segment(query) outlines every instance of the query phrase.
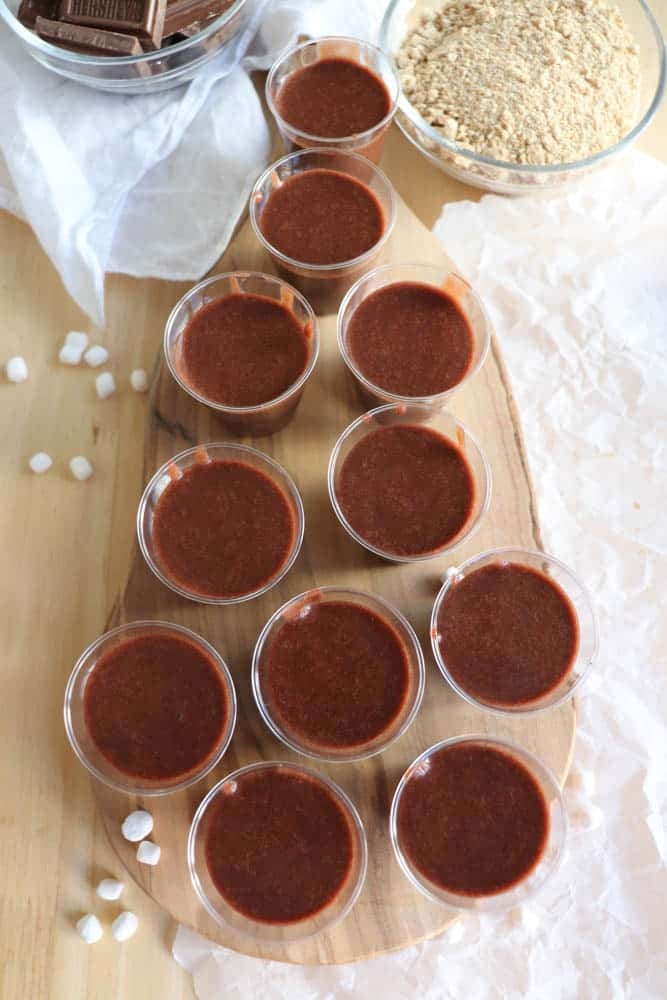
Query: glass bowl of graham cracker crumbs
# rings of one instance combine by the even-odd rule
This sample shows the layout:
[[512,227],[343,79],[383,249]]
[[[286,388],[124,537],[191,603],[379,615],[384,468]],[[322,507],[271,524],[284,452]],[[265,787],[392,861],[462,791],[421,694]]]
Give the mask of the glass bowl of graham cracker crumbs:
[[666,74],[665,46],[660,29],[645,0],[474,0],[391,0],[380,28],[380,46],[393,58],[403,88],[396,121],[408,139],[440,169],[464,183],[501,194],[525,194],[564,185],[609,162],[626,150],[651,122],[664,95]]

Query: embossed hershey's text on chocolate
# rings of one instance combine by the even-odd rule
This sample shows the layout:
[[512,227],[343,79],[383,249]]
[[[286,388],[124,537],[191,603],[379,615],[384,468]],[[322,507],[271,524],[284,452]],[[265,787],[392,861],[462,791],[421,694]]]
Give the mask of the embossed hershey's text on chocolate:
[[166,0],[61,0],[59,13],[60,19],[65,22],[91,26],[123,33],[130,33],[159,47],[162,39],[166,4]]

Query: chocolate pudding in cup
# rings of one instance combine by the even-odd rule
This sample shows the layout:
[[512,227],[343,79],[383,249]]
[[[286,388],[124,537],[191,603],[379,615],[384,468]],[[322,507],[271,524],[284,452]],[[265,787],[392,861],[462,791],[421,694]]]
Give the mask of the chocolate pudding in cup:
[[185,627],[161,621],[137,621],[120,626],[99,637],[82,654],[71,673],[65,693],[64,716],[68,740],[81,763],[100,781],[118,791],[144,796],[155,796],[183,790],[207,775],[223,758],[235,729],[236,699],[232,678],[223,659],[209,642]]
[[431,643],[436,662],[445,679],[458,694],[473,705],[501,715],[536,712],[555,707],[571,697],[587,675],[596,656],[598,641],[596,619],[591,600],[584,586],[564,563],[541,552],[503,547],[478,554],[461,565],[450,569],[434,605],[431,620]]
[[441,407],[477,372],[485,360],[490,340],[490,325],[482,304],[468,283],[449,267],[417,264],[388,264],[364,274],[347,293],[339,309],[337,331],[339,348],[364,405],[419,402]]
[[215,786],[202,801],[194,817],[188,839],[188,864],[193,886],[203,906],[217,922],[257,941],[298,941],[324,931],[343,918],[354,905],[363,886],[367,864],[367,850],[363,824],[353,803],[335,783],[311,770],[286,762],[260,762],[238,769]]
[[359,39],[332,36],[313,39],[289,49],[274,62],[266,82],[266,100],[278,126],[286,151],[315,147],[360,153],[375,163],[379,162],[387,133],[396,112],[400,91],[399,77],[389,57],[377,47]]
[[472,535],[488,507],[491,493],[491,473],[481,449],[470,432],[450,414],[432,405],[413,403],[379,407],[364,414],[347,427],[334,446],[328,466],[328,488],[330,500],[337,517],[350,536],[367,550],[384,559],[396,562],[411,562],[443,555]]
[[382,752],[405,732],[417,715],[424,689],[424,662],[420,643],[411,625],[398,610],[377,596],[345,588],[325,587],[303,593],[287,602],[269,619],[257,641],[252,664],[252,690],[262,718],[277,738],[291,749],[316,759],[334,762],[359,760]]
[[188,449],[166,462],[155,474],[144,491],[137,513],[137,530],[140,549],[149,567],[162,583],[181,596],[202,603],[223,605],[240,603],[262,595],[278,583],[291,568],[300,550],[304,531],[304,512],[300,495],[291,477],[279,464],[258,450],[240,444],[212,443]]
[[560,865],[566,836],[566,815],[558,783],[547,767],[526,750],[503,740],[471,735],[444,740],[423,752],[406,770],[394,794],[390,817],[390,834],[397,862],[414,887],[430,899],[456,909],[479,911],[495,911],[522,905],[544,886]]
[[319,329],[315,314],[303,296],[284,281],[272,275],[238,271],[214,276],[201,282],[188,291],[173,309],[165,327],[164,352],[171,373],[182,389],[197,401],[210,408],[227,428],[240,434],[265,435],[277,432],[292,419],[299,403],[307,380],[313,371],[319,351]]
[[378,263],[395,223],[396,213],[396,197],[392,186],[385,174],[367,159],[357,154],[324,149],[305,149],[289,154],[267,168],[255,184],[249,204],[251,224],[256,235],[280,272],[303,293],[320,313],[337,308],[344,293],[359,276]]

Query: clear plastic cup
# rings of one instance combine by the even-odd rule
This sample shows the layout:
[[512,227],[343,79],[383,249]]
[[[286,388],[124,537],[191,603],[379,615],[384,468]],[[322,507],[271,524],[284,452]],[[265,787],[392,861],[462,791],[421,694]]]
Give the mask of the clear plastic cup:
[[[394,228],[397,210],[397,202],[393,187],[384,173],[366,158],[355,153],[323,149],[309,149],[293,152],[269,166],[259,178],[251,194],[249,206],[251,225],[258,240],[270,256],[280,273],[285,274],[321,313],[337,307],[343,294],[360,275],[377,263]],[[318,169],[334,170],[348,175],[368,186],[379,201],[385,217],[385,229],[379,241],[367,251],[355,258],[338,263],[317,265],[294,259],[284,254],[268,242],[261,229],[261,219],[264,208],[273,191],[285,180],[295,175]]]
[[[470,380],[484,363],[490,343],[490,324],[482,303],[466,280],[449,267],[424,264],[387,264],[365,274],[351,287],[342,302],[338,313],[337,330],[339,349],[364,405],[375,406],[379,404],[420,402],[440,407],[444,406],[451,396]],[[443,392],[427,397],[409,397],[390,392],[368,379],[357,366],[351,356],[348,343],[349,326],[355,311],[366,298],[381,289],[397,283],[411,283],[431,286],[439,291],[445,292],[458,304],[468,323],[472,337],[472,358],[469,368],[460,382]]]
[[[470,538],[479,525],[490,503],[491,491],[491,471],[485,457],[472,433],[449,413],[431,405],[421,403],[392,404],[376,408],[363,414],[347,427],[336,443],[330,457],[327,476],[329,497],[336,516],[349,535],[360,545],[381,558],[392,562],[405,563],[420,561],[443,555]],[[337,495],[341,470],[345,460],[355,445],[370,433],[380,428],[400,425],[418,425],[437,432],[462,452],[468,463],[475,486],[472,508],[469,517],[458,533],[445,545],[431,552],[414,555],[400,555],[378,548],[367,541],[352,527],[342,510]]]
[[[421,704],[425,681],[424,659],[420,643],[409,621],[393,606],[377,596],[348,588],[324,587],[302,593],[291,599],[278,609],[265,625],[256,643],[252,665],[252,684],[255,701],[263,720],[276,737],[289,748],[314,759],[332,762],[357,761],[381,753],[404,733],[413,722]],[[292,620],[314,604],[322,601],[351,603],[371,611],[392,627],[404,646],[408,665],[408,689],[403,707],[391,725],[370,742],[352,747],[323,747],[289,731],[276,720],[264,695],[261,673],[262,662],[272,639],[286,621]]]
[[[414,887],[430,899],[455,909],[481,912],[498,911],[522,905],[540,891],[557,870],[562,859],[567,830],[566,813],[559,785],[552,773],[542,762],[522,748],[510,742],[481,735],[466,735],[444,740],[425,750],[407,769],[396,788],[390,814],[390,835],[395,855],[402,870]],[[549,823],[547,842],[540,860],[524,879],[505,891],[486,896],[470,896],[443,889],[418,870],[402,847],[398,827],[398,817],[402,796],[407,784],[427,768],[431,757],[441,749],[463,743],[480,745],[503,751],[527,769],[540,788],[546,804]]]
[[[273,587],[287,574],[297,557],[303,540],[305,521],[303,504],[297,488],[291,477],[282,466],[261,452],[246,445],[227,443],[211,443],[191,448],[178,454],[164,464],[154,475],[146,487],[139,504],[137,515],[137,531],[139,546],[148,566],[159,580],[176,594],[199,603],[215,605],[233,605],[261,596]],[[154,544],[153,527],[156,508],[163,492],[176,476],[192,466],[207,460],[240,461],[265,474],[273,481],[283,494],[290,508],[295,524],[294,540],[288,556],[279,571],[262,586],[251,592],[233,597],[218,597],[187,589],[171,578],[167,570],[161,563]],[[253,544],[253,539],[249,537],[248,544]]]
[[[459,567],[450,567],[446,579],[437,597],[432,611],[430,631],[433,654],[440,671],[453,690],[469,703],[490,712],[506,716],[535,713],[558,706],[570,698],[586,678],[596,657],[598,646],[598,632],[596,618],[590,595],[571,569],[559,560],[545,553],[507,547],[490,550],[477,554]],[[510,562],[542,573],[562,589],[574,608],[579,626],[579,639],[576,657],[571,668],[556,688],[536,700],[523,704],[501,706],[482,700],[466,690],[451,675],[440,649],[438,621],[442,604],[451,587],[475,571],[489,565],[504,565]]]
[[[198,402],[210,408],[227,428],[237,433],[258,436],[272,434],[286,426],[294,416],[307,381],[314,369],[319,351],[319,326],[314,312],[302,295],[288,284],[275,276],[256,272],[237,271],[213,276],[197,284],[182,297],[172,311],[166,325],[164,337],[164,353],[170,372],[182,389]],[[287,306],[308,333],[309,353],[306,366],[299,378],[279,396],[261,404],[250,406],[226,406],[201,394],[188,382],[183,370],[181,359],[183,333],[194,314],[202,307],[219,298],[241,293],[262,296]]]
[[[365,156],[376,164],[380,160],[387,132],[395,115],[400,94],[400,84],[398,75],[390,59],[380,48],[358,39],[339,36],[328,36],[310,40],[289,49],[274,62],[266,81],[266,97],[268,106],[276,121],[286,151],[290,152],[297,148],[315,147],[354,152]],[[371,71],[384,82],[389,95],[390,108],[384,118],[371,128],[360,133],[334,138],[304,132],[292,125],[282,117],[277,106],[279,91],[286,78],[299,69],[321,60],[332,58],[343,58],[357,63]]]
[[[162,621],[135,621],[115,628],[96,639],[82,654],[74,667],[67,684],[64,702],[64,720],[68,739],[77,757],[93,776],[114,790],[139,796],[157,796],[183,790],[199,781],[212,771],[222,759],[230,743],[236,722],[237,705],[233,681],[226,664],[215,648],[203,638],[185,627]],[[172,636],[186,639],[197,646],[215,663],[228,698],[229,716],[214,754],[205,760],[201,767],[180,778],[164,781],[136,779],[116,768],[99,750],[89,734],[85,721],[84,704],[86,686],[101,657],[126,641],[143,636]]]
[[[189,833],[187,850],[189,871],[195,891],[202,904],[215,921],[243,935],[259,941],[279,941],[288,942],[306,939],[329,928],[346,916],[356,902],[364,883],[367,866],[367,846],[363,824],[354,804],[338,785],[324,776],[309,769],[289,763],[268,761],[248,765],[230,774],[210,790],[197,809]],[[342,809],[348,821],[353,844],[350,870],[341,888],[326,907],[311,917],[290,923],[269,923],[251,919],[231,906],[217,888],[210,875],[206,861],[205,847],[211,807],[219,796],[233,792],[236,783],[250,772],[274,769],[291,773],[314,781],[330,793]]]

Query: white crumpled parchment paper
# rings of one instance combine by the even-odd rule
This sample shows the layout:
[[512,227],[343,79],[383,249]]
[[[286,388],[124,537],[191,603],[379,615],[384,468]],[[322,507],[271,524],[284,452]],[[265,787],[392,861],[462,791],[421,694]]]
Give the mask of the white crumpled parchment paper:
[[0,206],[28,221],[60,275],[66,290],[99,327],[104,325],[104,277],[109,271],[174,280],[199,280],[221,255],[244,208],[253,183],[270,156],[270,134],[259,99],[248,74],[254,68],[266,67],[297,34],[343,33],[366,38],[376,33],[384,3],[379,0],[252,0],[253,18],[229,50],[212,62],[191,84],[150,96],[107,95],[64,79],[36,64],[3,23],[0,30]]
[[494,196],[445,206],[435,231],[486,302],[509,368],[522,421],[546,548],[571,565],[589,585],[597,607],[602,640],[595,670],[581,698],[575,768],[566,795],[571,826],[567,856],[554,880],[531,906],[497,918],[463,918],[443,938],[368,962],[341,967],[301,968],[249,959],[222,949],[181,927],[172,948],[176,959],[192,972],[199,1000],[358,1000],[380,996],[392,1000],[658,1000],[667,997],[667,568],[667,167],[636,153],[564,194],[513,200]]

